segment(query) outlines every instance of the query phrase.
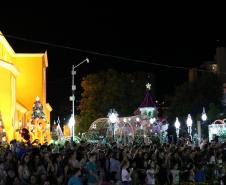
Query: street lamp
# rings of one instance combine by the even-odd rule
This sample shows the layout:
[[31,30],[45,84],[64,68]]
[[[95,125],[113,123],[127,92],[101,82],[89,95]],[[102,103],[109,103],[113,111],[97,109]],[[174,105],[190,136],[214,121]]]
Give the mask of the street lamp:
[[[74,109],[75,105],[75,93],[76,87],[74,83],[74,77],[76,73],[75,69],[85,62],[89,63],[89,59],[87,58],[81,62],[77,65],[75,66],[76,65],[72,65],[72,73],[71,71],[72,77],[72,96],[70,96],[70,101],[72,101],[72,115],[74,119],[75,116],[75,107]],[[73,132],[72,136],[73,138],[72,138],[74,142],[74,129],[75,124],[73,124],[72,128]],[[75,123],[75,121],[73,122]]]
[[73,142],[74,140],[74,130],[75,120],[73,114],[72,114],[69,120],[69,126],[71,133],[70,131],[71,139]]
[[[201,124],[199,120],[198,119],[197,124],[198,138],[200,142],[201,139]],[[201,117],[201,119],[204,123],[207,119],[207,115],[205,111],[205,109],[203,106],[203,111]]]
[[188,132],[191,138],[192,138],[192,137],[191,133],[192,131],[191,127],[192,129],[192,124],[193,122],[190,114],[188,114],[187,121],[186,121],[188,129]]
[[112,108],[108,114],[108,117],[112,127],[112,138],[114,142],[114,128],[115,124],[118,120],[118,113],[113,109]]
[[178,117],[176,117],[175,126],[176,130],[177,138],[179,138],[179,133],[180,123],[178,119]]
[[202,121],[206,121],[207,119],[207,117],[204,106],[203,109],[203,111],[201,117]]

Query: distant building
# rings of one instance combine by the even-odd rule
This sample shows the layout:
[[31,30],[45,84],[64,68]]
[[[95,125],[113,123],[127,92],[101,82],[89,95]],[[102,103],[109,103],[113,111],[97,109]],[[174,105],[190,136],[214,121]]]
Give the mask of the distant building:
[[226,83],[226,48],[224,47],[217,47],[216,52],[216,56],[217,72],[218,72],[223,83]]
[[[215,57],[213,61],[207,61],[203,63],[200,67],[203,69],[216,73],[218,73],[222,82],[223,92],[223,98],[222,102],[225,107],[226,105],[226,48],[222,46],[220,46],[216,48],[216,53]],[[190,70],[189,71],[189,81],[192,80],[197,77],[197,71],[196,69],[192,69]]]
[[221,46],[222,47],[217,47],[216,50],[216,54],[213,61],[205,61],[200,67],[206,70],[214,72],[219,73],[220,76],[222,80],[222,82],[226,83],[226,48]]

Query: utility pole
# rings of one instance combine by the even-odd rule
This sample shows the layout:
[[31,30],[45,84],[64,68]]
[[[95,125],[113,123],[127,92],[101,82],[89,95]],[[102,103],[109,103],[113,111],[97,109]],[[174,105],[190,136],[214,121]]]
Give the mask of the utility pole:
[[75,95],[76,85],[73,83],[75,83],[74,81],[74,77],[76,74],[76,73],[75,69],[79,66],[85,62],[89,63],[89,59],[87,58],[78,64],[79,65],[74,66],[76,65],[72,65],[72,73],[71,71],[72,77],[72,96],[70,97],[70,101],[72,101],[72,114],[73,122],[71,130],[72,134],[72,139],[74,142],[75,136],[74,132],[75,130],[74,131],[75,125]]
[[[76,87],[74,83],[74,77],[76,73],[74,64],[72,67],[72,115],[74,120],[75,118],[75,112],[74,108],[75,104],[75,93]],[[74,142],[74,129],[75,121],[72,127],[72,138]]]

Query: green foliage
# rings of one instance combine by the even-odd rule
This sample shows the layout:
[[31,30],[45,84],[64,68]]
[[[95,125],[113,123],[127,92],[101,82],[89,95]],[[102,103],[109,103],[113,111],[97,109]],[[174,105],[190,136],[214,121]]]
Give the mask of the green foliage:
[[92,131],[87,132],[82,136],[82,140],[88,142],[94,142],[99,140],[99,133],[96,131],[92,130]]
[[107,116],[109,110],[112,108],[116,109],[120,116],[127,116],[132,114],[138,107],[143,98],[145,90],[145,86],[147,74],[140,72],[129,74],[120,73],[110,69],[110,70],[102,72],[95,74],[90,74],[84,78],[81,85],[84,90],[82,94],[82,98],[79,105],[80,115],[81,119],[78,128],[77,127],[78,132],[83,132],[87,130],[92,122],[98,118],[105,117]]
[[201,114],[199,113],[202,112],[202,108],[205,107],[207,111],[208,110],[209,110],[208,115],[208,120],[213,119],[217,114],[221,105],[222,95],[222,85],[218,76],[214,74],[206,74],[206,73],[200,77],[196,80],[192,82],[187,82],[176,88],[175,94],[174,96],[170,98],[170,104],[168,113],[170,122],[174,121],[175,117],[179,117],[180,120],[185,120],[189,112],[193,117],[197,117],[197,114]]
[[209,109],[207,113],[208,117],[208,120],[212,122],[213,121],[218,117],[220,110],[220,106],[213,103],[210,103],[209,105]]
[[57,139],[58,141],[58,137],[56,131],[52,131],[51,136],[52,140],[56,141]]
[[134,144],[138,145],[142,145],[144,142],[144,137],[141,135],[136,135],[134,139]]
[[144,130],[143,129],[139,129],[139,127],[136,131],[135,136],[142,136],[142,138],[144,134]]
[[76,125],[75,132],[77,135],[80,131],[80,133],[86,132],[89,129],[90,125],[96,118],[95,113],[90,112],[86,111],[88,112],[83,112],[79,118]]
[[159,136],[155,134],[151,134],[151,136],[149,137],[152,143],[156,144],[160,144],[160,140]]

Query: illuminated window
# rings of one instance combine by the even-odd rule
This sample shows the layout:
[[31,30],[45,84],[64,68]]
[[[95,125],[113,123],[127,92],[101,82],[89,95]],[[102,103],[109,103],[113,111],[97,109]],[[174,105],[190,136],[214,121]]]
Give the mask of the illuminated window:
[[213,72],[217,72],[217,65],[216,64],[212,64],[210,67]]

